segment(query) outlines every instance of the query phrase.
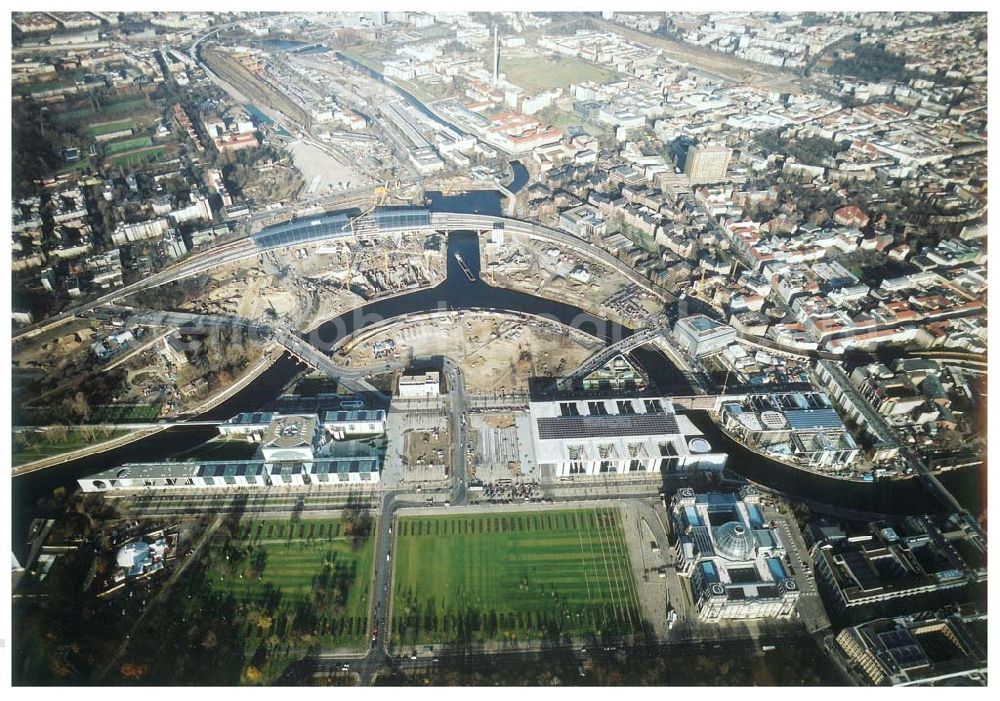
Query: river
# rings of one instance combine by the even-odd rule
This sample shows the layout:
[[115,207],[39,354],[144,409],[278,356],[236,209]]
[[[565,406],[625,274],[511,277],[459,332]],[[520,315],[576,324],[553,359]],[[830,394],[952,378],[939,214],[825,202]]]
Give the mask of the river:
[[[452,232],[447,238],[448,278],[438,286],[389,299],[371,302],[324,324],[314,331],[309,340],[329,345],[370,324],[411,312],[486,308],[545,315],[603,339],[613,341],[631,334],[631,330],[583,311],[574,306],[507,289],[493,287],[480,279],[478,239],[473,232]],[[795,496],[815,505],[829,505],[835,509],[890,514],[916,514],[941,508],[916,479],[867,483],[830,479],[773,462],[737,444],[722,433],[703,412],[691,412],[692,419],[714,445],[730,455],[727,469],[773,490]],[[212,427],[177,427],[108,452],[75,460],[56,467],[26,474],[13,480],[13,544],[15,553],[22,554],[29,520],[39,514],[35,503],[59,486],[72,489],[79,477],[128,462],[163,460],[193,447],[217,434]],[[201,417],[222,420],[241,412],[259,410],[277,397],[303,368],[286,355],[240,392]],[[649,347],[635,350],[632,354],[645,369],[658,390],[666,395],[692,393],[686,380],[662,353]],[[942,475],[942,481],[974,515],[985,509],[985,469],[966,468]],[[501,198],[497,191],[478,191],[455,196],[428,193],[432,209],[469,213],[500,214]],[[469,282],[453,254],[460,254],[476,279]]]
[[[16,554],[22,555],[28,527],[32,518],[45,515],[36,508],[37,501],[59,487],[74,489],[78,478],[130,462],[148,462],[167,459],[203,443],[219,434],[214,427],[180,425],[132,442],[115,449],[70,461],[57,466],[28,473],[12,479],[12,546]],[[287,354],[283,354],[274,364],[244,388],[225,401],[197,418],[209,420],[225,420],[238,413],[261,409],[280,395],[284,389],[305,367]]]

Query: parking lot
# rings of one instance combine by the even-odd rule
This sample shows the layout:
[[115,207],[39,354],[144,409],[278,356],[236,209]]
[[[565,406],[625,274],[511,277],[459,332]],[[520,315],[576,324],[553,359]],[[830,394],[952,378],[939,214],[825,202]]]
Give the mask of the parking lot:
[[776,533],[786,549],[788,556],[786,563],[798,586],[801,593],[797,606],[797,610],[800,617],[810,631],[827,628],[830,624],[818,592],[810,555],[794,518],[789,513],[780,514],[773,505],[764,505],[762,510],[764,518],[769,521],[774,521]]

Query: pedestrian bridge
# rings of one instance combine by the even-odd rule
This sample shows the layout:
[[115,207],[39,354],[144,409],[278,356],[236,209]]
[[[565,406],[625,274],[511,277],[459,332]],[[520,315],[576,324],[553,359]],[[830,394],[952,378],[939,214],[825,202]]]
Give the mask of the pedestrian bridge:
[[582,380],[587,376],[602,367],[616,356],[634,349],[658,337],[666,335],[670,329],[657,327],[638,331],[627,337],[599,350],[588,358],[573,372],[557,380],[556,389],[563,391],[570,389],[574,383]]
[[372,374],[390,372],[401,368],[405,365],[396,361],[375,366],[349,367],[337,365],[327,355],[304,340],[289,329],[279,326],[274,326],[232,315],[150,311],[135,314],[132,318],[135,323],[145,326],[173,327],[185,329],[236,328],[256,332],[262,337],[271,337],[298,359],[325,374],[350,391],[382,394],[364,378]]

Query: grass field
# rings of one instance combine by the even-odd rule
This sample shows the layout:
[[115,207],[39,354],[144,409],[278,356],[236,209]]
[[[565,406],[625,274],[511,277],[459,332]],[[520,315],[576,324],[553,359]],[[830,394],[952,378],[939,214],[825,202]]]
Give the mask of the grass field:
[[71,430],[62,435],[55,437],[45,434],[30,434],[15,438],[12,454],[12,465],[19,465],[72,451],[112,439],[127,434],[128,430],[103,429],[81,430]]
[[152,146],[152,139],[148,136],[142,136],[138,137],[113,141],[107,144],[106,149],[106,155],[112,155],[117,154]]
[[[138,423],[155,421],[160,415],[162,404],[122,404],[120,405],[95,405],[90,408],[90,413],[86,421],[80,422],[85,424],[114,423]],[[16,412],[18,422],[23,425],[43,425],[65,422],[65,417],[62,409],[55,407],[17,407]]]
[[123,153],[111,156],[106,160],[113,165],[138,166],[163,160],[168,154],[172,154],[176,152],[176,145],[170,145],[168,146],[153,146]]
[[[288,626],[326,645],[360,645],[368,631],[368,612],[373,561],[374,537],[370,535],[353,544],[347,534],[344,520],[303,520],[295,521],[261,520],[241,522],[238,537],[214,553],[209,572],[213,589],[232,594],[239,602],[267,611],[277,624],[284,617]],[[248,644],[254,647],[264,632],[252,626],[248,636]]]
[[55,121],[65,124],[87,123],[91,124],[108,121],[119,115],[135,115],[143,113],[150,113],[156,108],[148,99],[127,97],[118,101],[107,102],[98,109],[88,105],[53,115]]
[[580,510],[400,518],[395,556],[391,635],[398,645],[465,640],[561,638],[595,634],[626,634],[641,631],[642,622],[618,509]]
[[590,80],[600,83],[614,82],[619,77],[618,73],[579,59],[565,56],[551,57],[534,54],[501,56],[500,71],[505,74],[508,80],[530,92],[534,92],[559,87],[567,88],[572,84]]
[[78,160],[70,163],[66,163],[60,166],[56,171],[57,176],[77,171],[82,172],[89,168],[91,164],[89,155],[85,153]]
[[131,119],[122,120],[93,124],[87,127],[83,132],[89,137],[94,137],[134,128],[135,126],[135,121]]

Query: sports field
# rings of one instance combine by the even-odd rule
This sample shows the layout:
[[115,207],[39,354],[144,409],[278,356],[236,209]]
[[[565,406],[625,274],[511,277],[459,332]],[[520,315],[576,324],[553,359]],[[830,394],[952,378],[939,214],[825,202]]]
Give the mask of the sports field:
[[99,123],[88,126],[84,129],[84,133],[90,137],[94,137],[135,128],[135,122],[132,118],[123,120]]
[[130,151],[109,157],[107,161],[114,165],[140,166],[145,164],[159,161],[174,154],[178,148],[174,143],[161,146],[153,146]]
[[141,148],[152,146],[152,141],[150,137],[146,136],[137,137],[121,140],[113,141],[107,144],[105,152],[109,155],[135,150]]
[[231,593],[251,610],[269,611],[272,618],[288,616],[300,633],[330,644],[359,644],[367,633],[373,557],[374,538],[370,535],[353,543],[347,532],[347,522],[339,520],[301,520],[295,521],[261,520],[241,522],[236,538],[214,549],[209,570],[213,590]]
[[398,644],[498,639],[515,640],[640,632],[642,623],[619,511],[615,509],[575,510],[400,518],[394,556],[392,619],[392,639]]

